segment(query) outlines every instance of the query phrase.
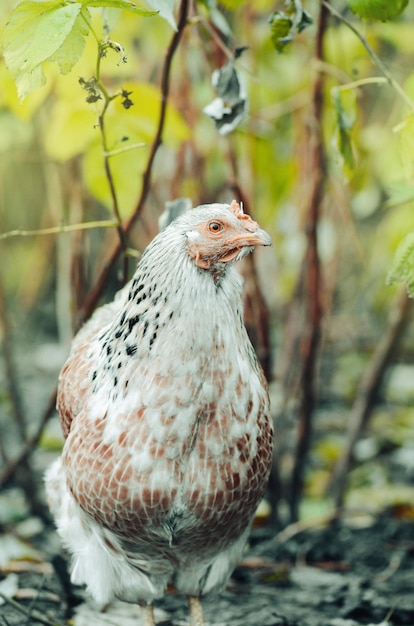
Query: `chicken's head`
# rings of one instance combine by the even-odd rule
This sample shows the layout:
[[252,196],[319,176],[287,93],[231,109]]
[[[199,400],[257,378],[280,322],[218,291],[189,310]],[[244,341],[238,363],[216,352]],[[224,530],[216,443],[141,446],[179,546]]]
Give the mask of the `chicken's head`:
[[189,254],[194,260],[196,265],[202,269],[210,269],[212,265],[238,260],[253,249],[257,245],[268,246],[272,244],[270,236],[252,219],[244,213],[241,205],[234,200],[230,205],[209,205],[209,214],[207,219],[203,219],[202,206],[193,211],[200,211],[200,219],[196,221],[191,229],[186,232]]

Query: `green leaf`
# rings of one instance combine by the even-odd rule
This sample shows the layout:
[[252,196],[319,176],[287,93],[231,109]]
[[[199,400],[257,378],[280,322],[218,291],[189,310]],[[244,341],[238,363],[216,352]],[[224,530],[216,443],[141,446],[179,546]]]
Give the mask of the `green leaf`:
[[30,119],[34,113],[43,103],[50,91],[51,86],[51,82],[40,89],[36,90],[25,99],[23,103],[19,103],[15,82],[6,66],[4,59],[0,63],[0,83],[1,87],[0,94],[0,109],[9,109],[16,116],[20,119],[26,121]]
[[398,247],[396,252],[387,277],[387,283],[390,284],[397,282],[402,282],[406,283],[407,289],[410,296],[414,297],[414,232],[411,232],[404,238]]
[[157,11],[161,17],[165,19],[171,26],[175,30],[177,30],[176,20],[175,19],[174,12],[175,0],[145,0],[145,3],[152,9]]
[[292,41],[296,33],[299,33],[314,22],[310,14],[303,10],[299,1],[290,0],[287,4],[287,12],[277,11],[270,17],[271,35],[271,40],[277,52],[282,53],[286,45]]
[[292,19],[281,12],[278,11],[273,14],[270,21],[271,31],[271,39],[276,51],[280,53],[284,50],[285,46],[293,40],[294,33],[292,29],[293,24]]
[[337,89],[332,89],[331,93],[337,120],[337,146],[343,160],[343,164],[346,175],[348,170],[353,170],[355,165],[354,155],[351,134],[355,121],[355,94],[351,92],[346,93],[349,99],[347,110],[342,99],[343,94]]
[[61,46],[58,49],[55,54],[51,56],[48,60],[57,63],[62,74],[67,74],[78,61],[85,47],[85,40],[89,33],[88,23],[90,22],[90,13],[84,6],[75,21],[71,30]]
[[409,182],[397,181],[399,182],[394,182],[388,185],[387,190],[387,194],[388,198],[386,201],[384,207],[389,208],[408,203],[412,203],[414,200],[414,185]]
[[22,73],[15,77],[14,78],[18,94],[19,102],[22,102],[25,97],[45,84],[46,80],[42,69],[40,65],[33,70],[29,72]]
[[366,20],[388,21],[393,19],[402,13],[408,4],[408,0],[349,0],[348,4],[351,10],[360,17]]
[[[36,2],[32,0],[26,0],[17,6],[4,30],[3,41],[3,51],[7,66],[15,81],[21,101],[28,93],[45,83],[45,79],[41,65],[45,61],[52,59],[64,44],[74,28],[83,6],[77,2],[65,5],[62,1],[53,0],[44,2]],[[78,59],[82,51],[84,37],[83,32],[77,23],[74,33],[67,46],[71,56],[65,63],[62,57],[58,57],[61,65],[68,71]]]
[[136,14],[146,17],[154,16],[161,12],[161,10],[156,10],[152,11],[139,7],[133,2],[129,0],[80,0],[84,6],[92,7],[105,8],[110,8],[123,9]]
[[302,9],[300,16],[300,17],[296,25],[296,26],[298,33],[302,32],[305,29],[313,24],[313,19],[311,15],[306,11]]

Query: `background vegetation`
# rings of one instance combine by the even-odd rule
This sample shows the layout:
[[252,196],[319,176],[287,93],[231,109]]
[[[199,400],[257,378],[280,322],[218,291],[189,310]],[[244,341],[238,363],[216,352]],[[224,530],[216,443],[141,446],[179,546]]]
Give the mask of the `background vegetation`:
[[[31,509],[42,512],[41,470],[62,444],[53,414],[55,382],[73,333],[99,302],[109,299],[131,273],[141,251],[157,231],[159,217],[168,201],[190,197],[192,204],[237,198],[273,237],[273,252],[259,250],[242,269],[246,279],[246,322],[269,379],[276,427],[276,454],[269,495],[274,521],[282,525],[303,517],[329,514],[345,504],[348,510],[372,513],[386,506],[412,515],[414,464],[413,361],[414,339],[406,288],[387,284],[387,279],[412,279],[411,240],[409,236],[393,263],[398,244],[414,229],[414,96],[412,3],[378,1],[256,1],[149,2],[141,8],[162,10],[160,15],[142,15],[129,0],[22,2],[2,0],[0,18],[4,58],[0,60],[0,315],[2,344],[0,482],[6,493],[14,485],[24,489]],[[220,94],[231,110],[228,134],[202,110]],[[215,87],[210,80],[214,71],[225,66],[227,73]],[[18,506],[11,505],[11,517],[20,515]]]

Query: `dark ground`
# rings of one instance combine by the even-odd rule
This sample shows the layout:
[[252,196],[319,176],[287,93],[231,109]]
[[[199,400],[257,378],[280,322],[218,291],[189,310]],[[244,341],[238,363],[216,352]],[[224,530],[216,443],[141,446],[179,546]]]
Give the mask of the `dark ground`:
[[[275,539],[266,538],[267,531],[257,530],[253,532],[250,550],[234,574],[228,587],[221,596],[203,598],[206,623],[218,626],[320,626],[399,625],[414,626],[414,521],[401,519],[401,511],[390,511],[364,527],[356,528],[336,522],[324,529],[307,529],[288,537],[286,533]],[[139,626],[141,622],[139,607],[118,603],[101,613],[87,600],[81,589],[72,589],[65,582],[66,571],[63,559],[50,556],[60,548],[54,532],[46,526],[38,536],[29,540],[40,552],[27,561],[11,560],[7,563],[0,557],[0,582],[12,573],[17,573],[19,589],[14,595],[15,601],[31,615],[25,616],[9,603],[0,606],[0,626],[21,626],[31,624],[73,624],[77,626]],[[171,594],[156,604],[157,624],[178,626],[188,624],[188,613],[185,599]]]

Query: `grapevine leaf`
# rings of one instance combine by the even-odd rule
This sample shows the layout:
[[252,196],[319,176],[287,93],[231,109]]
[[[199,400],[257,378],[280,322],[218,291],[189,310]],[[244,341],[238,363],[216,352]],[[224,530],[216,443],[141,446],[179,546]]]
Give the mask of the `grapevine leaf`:
[[[142,8],[137,6],[136,3],[129,0],[80,0],[84,6],[92,7],[124,9],[124,10],[147,17],[156,15],[161,12],[161,9],[152,11]],[[154,2],[154,9],[160,2]]]
[[14,78],[17,90],[18,98],[21,103],[25,98],[25,97],[45,84],[46,80],[41,66],[40,65],[31,71],[22,73]]
[[175,0],[145,0],[145,2],[149,7],[157,12],[163,18],[169,23],[174,30],[177,30],[177,26],[174,14],[174,10]]
[[57,63],[62,74],[67,74],[77,62],[79,60],[85,45],[85,40],[89,32],[88,24],[90,21],[90,13],[84,6],[75,21],[71,30],[66,38],[55,54],[51,56],[48,60]]
[[[67,5],[55,0],[43,2],[36,2],[32,0],[26,0],[17,6],[4,30],[3,41],[3,51],[7,66],[15,81],[20,100],[24,99],[26,95],[43,84],[45,79],[41,65],[44,61],[51,59],[65,42],[74,27],[82,7],[81,3],[75,2]],[[70,46],[72,55],[71,63],[63,63],[66,72],[73,64],[75,49],[80,54],[83,46],[75,45],[75,38],[72,38]],[[83,36],[78,27],[74,33],[83,40]]]
[[348,4],[351,10],[360,17],[366,20],[388,21],[393,19],[402,13],[408,4],[408,0],[349,0]]
[[404,238],[398,247],[391,265],[387,278],[387,283],[390,284],[397,282],[405,282],[409,294],[412,298],[414,295],[414,232],[411,232]]

